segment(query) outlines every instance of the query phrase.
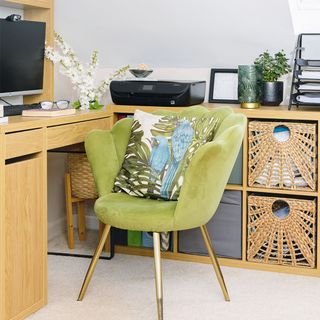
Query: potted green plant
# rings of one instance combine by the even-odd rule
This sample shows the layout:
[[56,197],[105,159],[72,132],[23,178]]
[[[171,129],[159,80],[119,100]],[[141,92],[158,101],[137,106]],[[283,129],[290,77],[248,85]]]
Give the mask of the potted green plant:
[[282,50],[272,56],[268,51],[263,52],[254,62],[255,65],[261,66],[262,70],[262,105],[277,106],[283,101],[283,82],[278,80],[281,76],[285,75],[291,71],[290,65],[288,63],[288,59],[284,51]]

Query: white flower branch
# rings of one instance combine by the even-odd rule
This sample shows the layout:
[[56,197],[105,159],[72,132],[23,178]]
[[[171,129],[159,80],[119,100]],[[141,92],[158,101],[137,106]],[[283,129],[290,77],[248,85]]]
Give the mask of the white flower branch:
[[60,72],[70,79],[74,89],[78,91],[79,97],[79,101],[78,106],[82,109],[96,108],[100,106],[97,100],[99,100],[103,94],[105,94],[110,84],[111,80],[123,77],[129,68],[129,66],[122,67],[109,76],[96,87],[94,81],[98,64],[98,52],[94,50],[91,56],[89,64],[87,64],[86,68],[82,65],[74,51],[72,49],[59,34],[55,33],[55,42],[59,50],[49,46],[46,47],[45,54],[46,58],[56,64],[60,64]]

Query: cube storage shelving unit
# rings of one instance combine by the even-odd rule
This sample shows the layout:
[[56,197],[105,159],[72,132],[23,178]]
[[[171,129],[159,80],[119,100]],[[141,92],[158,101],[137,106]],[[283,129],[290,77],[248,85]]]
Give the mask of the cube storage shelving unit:
[[[227,215],[229,209],[225,209],[225,218],[230,218],[229,223],[240,233],[240,256],[227,250],[219,244],[220,238],[219,234],[211,233],[212,239],[220,254],[220,265],[314,276],[320,276],[320,254],[318,214],[319,210],[319,184],[318,173],[319,169],[318,144],[320,113],[312,109],[304,108],[300,110],[293,110],[289,112],[287,106],[273,107],[264,107],[254,110],[241,109],[239,105],[228,105],[236,112],[245,114],[248,119],[248,125],[243,142],[243,146],[228,184],[224,190],[240,194],[241,204],[237,206],[240,211],[240,222],[235,218],[232,223],[231,215]],[[173,232],[172,251],[162,252],[163,258],[206,263],[210,263],[209,257],[206,256],[196,232],[191,229],[189,238],[183,233]],[[152,106],[132,106],[110,105],[106,107],[113,113],[114,123],[125,114],[133,114],[136,109],[151,112],[160,108]],[[116,245],[116,252],[120,253],[149,256],[153,254],[151,248],[129,247],[125,245]],[[275,133],[280,126],[281,132],[285,132],[288,137],[282,137],[279,141]],[[225,105],[203,103],[206,108],[226,107]],[[173,110],[180,111],[184,108],[174,107],[161,107]],[[215,222],[222,226],[224,222],[218,219],[212,223],[213,230]],[[293,225],[296,232],[288,232]],[[224,252],[232,253],[225,255],[221,254],[220,248]],[[193,240],[192,245],[187,245]],[[281,204],[287,203],[287,207]],[[259,204],[261,208],[257,210]]]

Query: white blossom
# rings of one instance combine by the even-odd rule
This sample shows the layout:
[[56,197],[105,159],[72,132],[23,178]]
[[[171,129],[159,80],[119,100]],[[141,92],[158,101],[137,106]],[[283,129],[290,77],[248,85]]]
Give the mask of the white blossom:
[[55,42],[58,47],[58,50],[50,46],[46,46],[45,54],[46,58],[56,64],[60,65],[59,71],[70,79],[74,89],[78,92],[81,109],[89,109],[92,101],[100,99],[103,94],[106,92],[112,79],[123,77],[129,67],[129,65],[119,69],[100,83],[100,85],[96,87],[94,81],[98,64],[98,52],[94,50],[91,56],[90,61],[85,67],[81,63],[73,50],[63,39],[59,34],[55,33]]

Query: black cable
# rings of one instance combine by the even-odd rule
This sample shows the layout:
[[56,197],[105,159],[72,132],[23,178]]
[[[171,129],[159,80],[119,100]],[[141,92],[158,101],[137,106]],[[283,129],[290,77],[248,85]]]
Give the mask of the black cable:
[[0,100],[9,105],[12,106],[12,104],[2,98],[0,98]]

